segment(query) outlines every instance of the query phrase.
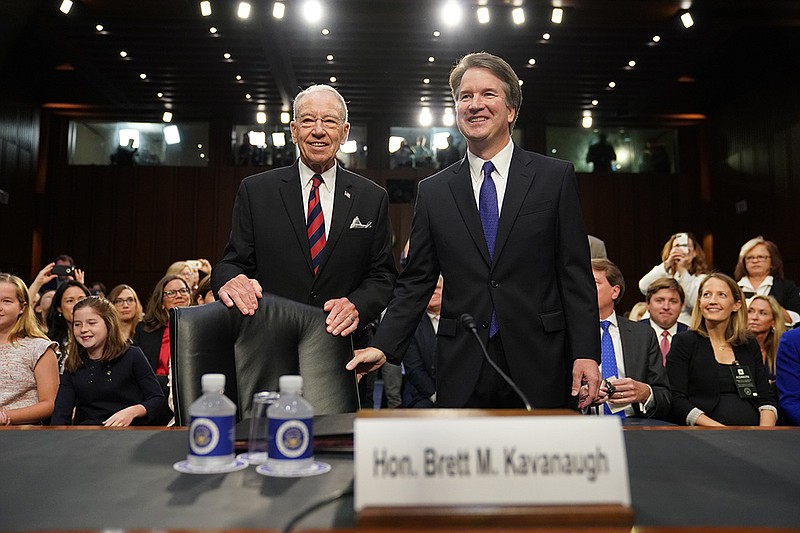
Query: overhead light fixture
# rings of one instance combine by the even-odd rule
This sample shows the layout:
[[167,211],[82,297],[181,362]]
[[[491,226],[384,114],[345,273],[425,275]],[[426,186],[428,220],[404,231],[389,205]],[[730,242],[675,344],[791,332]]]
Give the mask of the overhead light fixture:
[[555,7],[557,8],[553,8],[551,16],[551,21],[556,24],[561,24],[563,19],[563,9],[559,8]]
[[322,7],[319,1],[313,0],[306,0],[302,7],[302,12],[303,16],[307,22],[312,23],[316,23],[320,21],[322,17]]
[[321,32],[323,36],[324,34],[326,37],[330,33],[328,29],[327,28],[323,28]]
[[224,59],[226,60],[230,60],[231,58],[231,54],[227,52],[226,51],[223,55]]
[[127,146],[130,140],[133,140],[132,148],[138,148],[139,144],[140,132],[136,129],[120,129],[118,134],[119,138],[119,146]]
[[95,27],[97,32],[102,32],[104,30],[104,26],[101,24],[97,24]]
[[162,121],[167,123],[171,122],[173,117],[173,113],[169,111],[164,111],[163,115],[162,116]]
[[252,96],[250,93],[246,93],[245,96],[246,99],[249,100],[253,97]]
[[594,99],[591,101],[591,105],[593,106],[597,106],[599,103],[600,102],[596,99]]
[[517,7],[512,10],[512,19],[515,24],[519,25],[524,24],[525,20],[525,14],[524,9],[520,7]]
[[139,77],[141,78],[139,79],[145,80],[147,77],[146,73],[140,73]]
[[488,7],[482,6],[477,9],[477,19],[480,24],[486,24],[490,22],[490,13]]
[[329,77],[330,83],[336,83],[337,79],[335,76],[331,76],[330,79]]
[[203,154],[202,151],[199,155],[199,156],[201,159],[205,159],[206,156],[204,152]]
[[207,17],[211,15],[212,13],[212,9],[211,2],[207,0],[204,0],[200,2],[200,10],[201,14],[203,17]]
[[179,130],[177,125],[169,125],[163,128],[163,132],[164,140],[167,145],[172,145],[179,144],[181,140]]
[[340,149],[342,153],[349,154],[355,153],[357,150],[357,142],[354,140],[349,140],[343,144]]
[[636,62],[635,60],[631,60],[628,62],[628,66],[631,68],[634,68],[636,66]]
[[536,62],[535,58],[530,58],[528,61],[528,65],[532,66],[536,64]]
[[238,5],[237,11],[237,15],[239,18],[244,20],[249,18],[251,10],[251,4],[245,1],[241,1]]
[[424,84],[428,84],[430,83],[430,79],[428,78],[424,78],[423,81]]
[[267,121],[267,117],[266,113],[262,111],[258,111],[256,115],[256,120],[258,124],[265,124]]
[[432,63],[435,62],[435,57],[433,56],[429,56],[428,58],[428,62]]
[[419,102],[424,102],[428,101],[428,97],[426,96],[421,96],[419,100],[421,101]]
[[462,15],[462,7],[454,0],[447,0],[447,2],[442,6],[440,14],[443,23],[448,26],[455,26],[461,21]]
[[332,54],[328,54],[326,57],[327,62],[328,61],[332,61],[334,60],[334,56]]
[[659,35],[655,35],[652,37],[652,41],[655,43],[656,43],[660,42],[661,38]]
[[278,19],[282,19],[285,14],[285,4],[282,2],[274,2],[273,7],[272,14],[273,18]]
[[203,147],[204,146],[200,143],[199,143],[196,145],[198,149],[202,149]]
[[593,120],[592,119],[591,112],[589,111],[584,111],[581,123],[582,127],[588,129],[592,127]]
[[158,98],[163,98],[164,94],[163,92],[158,92],[157,95]]
[[430,108],[425,107],[420,111],[419,118],[419,124],[424,127],[427,127],[431,125],[433,121],[433,118],[431,113]]
[[687,11],[682,14],[680,18],[683,25],[686,29],[691,28],[694,24],[694,22],[691,14]]
[[235,77],[236,81],[240,81],[242,80],[242,76],[237,74]]
[[434,31],[432,35],[435,37],[440,37],[441,33],[438,31]]
[[289,124],[291,119],[290,113],[287,111],[282,111],[280,114],[280,120],[282,124]]
[[616,83],[614,81],[610,81],[612,82],[609,82],[608,87],[612,89],[616,87]]
[[551,38],[551,34],[549,33],[544,33],[542,36],[543,39],[545,40],[549,40]]
[[128,53],[125,51],[123,50],[119,52],[120,57],[125,58],[127,57]]
[[278,147],[282,147],[286,146],[286,136],[284,132],[276,132],[271,134],[273,146]]
[[209,32],[212,34],[216,34],[218,31],[216,27],[213,26],[209,28]]
[[72,0],[63,0],[61,4],[59,9],[62,13],[66,15],[69,14],[69,13],[73,6],[73,4]]
[[455,118],[454,113],[452,108],[445,108],[442,119],[442,122],[445,127],[449,127],[453,126],[455,122]]

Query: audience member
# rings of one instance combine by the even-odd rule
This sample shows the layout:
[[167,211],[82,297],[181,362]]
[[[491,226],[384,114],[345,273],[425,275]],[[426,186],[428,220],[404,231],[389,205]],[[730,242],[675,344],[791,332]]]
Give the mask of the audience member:
[[623,418],[630,417],[663,418],[670,412],[671,396],[668,379],[653,329],[643,324],[629,320],[615,313],[615,304],[624,295],[625,284],[623,275],[614,263],[606,259],[593,259],[591,263],[597,291],[597,301],[600,320],[601,356],[600,368],[604,384],[601,388],[603,394],[609,394],[608,383],[613,386],[612,393],[601,408],[605,414],[617,414]]
[[402,139],[399,147],[395,152],[391,154],[390,161],[390,169],[399,168],[412,167],[413,163],[413,151],[408,145],[407,139]]
[[428,168],[433,166],[432,152],[431,151],[427,144],[428,138],[422,135],[416,138],[416,143],[412,150],[414,158],[414,166],[417,168]]
[[730,425],[745,426],[775,426],[777,411],[772,397],[757,341],[747,332],[747,314],[741,289],[732,278],[720,273],[711,273],[701,282],[690,329],[675,336],[667,360],[667,369],[673,396],[672,416],[677,423],[689,425],[716,426]]
[[800,323],[800,289],[793,281],[785,280],[781,255],[776,244],[759,236],[748,241],[742,246],[734,273],[734,277],[743,291],[745,298],[749,298],[756,294],[773,296],[784,309],[784,319],[786,324],[791,325]]
[[72,310],[76,303],[90,295],[88,290],[82,283],[75,280],[70,280],[61,284],[55,292],[47,318],[48,333],[49,338],[58,343],[58,365],[59,375],[63,372],[64,364],[67,354],[66,350],[70,326],[72,321]]
[[646,292],[646,301],[648,318],[641,320],[652,327],[656,335],[662,355],[662,362],[666,366],[666,360],[674,335],[688,329],[688,325],[678,320],[684,306],[685,294],[680,284],[673,278],[666,277],[657,279],[651,283]]
[[[54,262],[50,263],[43,268],[31,284],[29,288],[29,292],[41,292],[44,290],[55,290],[63,283],[71,279],[78,281],[85,284],[85,274],[81,269],[75,268],[74,261],[72,257],[66,254],[59,254]],[[52,273],[53,266],[66,267],[73,267],[69,275],[56,275]]]
[[192,291],[196,290],[199,282],[199,275],[198,271],[192,263],[191,261],[176,261],[169,266],[165,275],[178,276],[185,280]]
[[108,298],[115,307],[118,313],[121,325],[125,338],[129,340],[133,338],[137,325],[141,322],[143,315],[143,308],[136,292],[131,286],[125,284],[121,284],[114,287],[109,294]]
[[447,145],[445,148],[437,149],[436,157],[440,169],[443,169],[462,160],[462,156],[455,143],[455,141],[452,135],[448,134],[447,137]]
[[631,309],[628,313],[627,316],[628,319],[634,322],[640,322],[647,313],[647,302],[637,302]]
[[607,254],[605,242],[599,238],[592,235],[587,235],[589,243],[590,253],[590,259],[603,259],[607,258]]
[[[147,305],[143,321],[137,324],[133,340],[134,344],[141,348],[155,373],[165,397],[169,396],[170,352],[169,310],[176,307],[190,306],[192,292],[187,282],[182,278],[176,275],[165,275],[156,285]],[[165,408],[154,422],[159,425],[165,425],[173,415]]]
[[779,395],[779,403],[782,415],[787,416],[787,423],[793,425],[800,425],[800,329],[794,329],[785,333],[782,337],[779,344],[776,357],[776,382]]
[[606,133],[600,133],[598,141],[589,147],[586,157],[586,163],[593,163],[593,172],[611,172],[613,169],[611,163],[617,159],[617,156],[612,145],[608,143]]
[[91,283],[88,287],[92,296],[98,296],[102,298],[106,298],[107,289],[105,284],[96,280],[95,282]]
[[[774,297],[757,295],[750,301],[748,308],[748,317],[747,328],[755,337],[759,345],[763,361],[770,385],[774,387],[776,368],[776,354],[780,338],[786,330],[784,323],[784,310]],[[778,392],[773,389],[773,394]]]
[[436,335],[438,331],[442,299],[443,279],[441,275],[428,304],[425,315],[420,322],[406,352],[403,362],[405,370],[405,380],[403,388],[404,406],[411,408],[430,408],[435,406],[436,396],[435,392],[437,345]]
[[197,290],[195,292],[195,303],[199,305],[214,302],[215,299],[211,285],[211,276],[206,276],[200,280]]
[[164,395],[146,358],[138,347],[132,346],[121,326],[116,308],[107,300],[96,296],[90,296],[75,305],[65,370],[59,388],[52,419],[52,425],[100,425],[108,427],[122,427],[149,422],[163,410]]
[[676,279],[683,289],[685,296],[685,302],[679,319],[683,322],[688,324],[691,320],[692,309],[697,298],[698,287],[708,270],[705,254],[699,243],[691,233],[678,233],[671,236],[664,246],[661,255],[662,261],[640,279],[639,288],[642,294],[646,295],[648,287],[655,279],[663,277],[672,277]]
[[58,368],[55,350],[57,344],[49,340],[39,328],[29,301],[28,289],[19,277],[0,272],[0,425],[38,423],[52,415],[58,384]]

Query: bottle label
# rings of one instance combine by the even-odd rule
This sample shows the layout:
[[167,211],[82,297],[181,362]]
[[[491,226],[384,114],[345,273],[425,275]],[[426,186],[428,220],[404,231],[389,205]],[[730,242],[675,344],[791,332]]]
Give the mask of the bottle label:
[[313,451],[312,440],[313,436],[312,427],[313,418],[297,419],[279,419],[269,418],[269,446],[268,455],[270,459],[286,460],[305,459],[313,457]]
[[192,417],[189,432],[189,440],[190,454],[198,456],[226,456],[234,453],[234,422],[235,416],[223,416],[211,417]]

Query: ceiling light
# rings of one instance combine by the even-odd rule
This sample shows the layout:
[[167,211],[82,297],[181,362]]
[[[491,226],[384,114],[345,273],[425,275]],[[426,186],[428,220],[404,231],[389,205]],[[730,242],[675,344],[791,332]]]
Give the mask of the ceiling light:
[[523,86],[524,82],[522,79],[519,79],[518,82],[518,84],[520,87]]
[[334,56],[332,54],[328,54],[326,57],[327,61],[332,61],[334,60]]
[[140,79],[145,80],[147,77],[148,76],[144,73],[142,73],[139,75]]
[[198,149],[202,149],[203,147],[203,145],[199,143],[196,145]]
[[267,117],[266,113],[262,111],[258,111],[256,115],[256,120],[258,124],[265,124],[267,121]]
[[322,6],[318,1],[314,0],[308,0],[303,4],[302,11],[303,15],[307,22],[311,23],[315,23],[320,21],[322,17]]
[[616,83],[614,81],[610,81],[612,82],[609,82],[608,87],[613,89],[614,88],[616,87]]
[[172,145],[180,143],[180,135],[178,127],[175,125],[171,125],[164,127],[163,132],[164,140],[167,145]]
[[327,28],[323,28],[321,33],[326,36],[329,35],[330,32],[329,31]]
[[443,115],[442,120],[444,126],[449,127],[454,125],[455,121],[454,113],[452,108],[445,108]]
[[425,102],[429,99],[428,98],[427,96],[421,96],[419,100],[421,101],[419,102]]
[[551,17],[551,21],[556,24],[560,24],[562,22],[563,18],[563,9],[559,8],[554,8],[552,11]]
[[588,129],[592,127],[593,120],[591,115],[587,115],[585,111],[581,123],[582,127]]
[[280,120],[282,124],[288,124],[290,121],[291,117],[289,112],[287,111],[282,111],[280,114]]
[[201,159],[205,159],[206,155],[204,153],[200,153],[199,156]]
[[218,30],[217,29],[217,28],[212,26],[212,27],[209,28],[209,32],[212,34],[216,34]]
[[125,51],[123,50],[119,52],[120,57],[125,58],[127,57],[128,53]]
[[655,35],[652,37],[652,41],[656,43],[660,42],[661,38],[659,35]]
[[164,94],[163,92],[158,92],[157,95],[158,98],[163,98]]
[[252,96],[250,93],[246,93],[245,96],[246,99],[249,100],[253,97]]
[[331,76],[329,79],[331,83],[336,83],[337,79],[335,76]]
[[551,153],[554,154],[558,153],[557,152],[557,150],[558,149],[555,148],[551,149]]
[[599,104],[599,101],[595,99],[594,98],[591,102],[591,105],[596,106]]
[[171,122],[171,121],[173,117],[173,113],[169,111],[164,111],[163,115],[162,116],[162,121],[167,123]]
[[275,147],[282,147],[286,146],[286,136],[284,132],[276,132],[271,134],[272,142]]
[[690,12],[687,11],[682,14],[680,18],[683,25],[687,29],[694,25],[694,22]]
[[424,78],[423,81],[424,84],[428,84],[430,83],[430,79],[428,78]]
[[517,7],[512,10],[512,19],[515,24],[520,25],[525,22],[525,15],[524,11],[521,7]]
[[480,24],[486,24],[490,22],[490,13],[488,7],[482,6],[477,9],[477,19]]
[[349,154],[355,153],[357,150],[357,141],[353,140],[349,140],[343,144],[340,149],[342,153]]
[[231,54],[227,52],[223,54],[224,59],[228,60],[231,59]]
[[200,2],[200,10],[201,14],[203,17],[207,17],[211,15],[212,13],[212,9],[211,2],[207,0],[204,0]]
[[543,39],[545,40],[549,40],[551,37],[550,33],[544,33],[542,36]]
[[419,120],[420,125],[424,127],[428,127],[432,124],[433,118],[429,108],[425,107],[420,111]]
[[531,66],[535,65],[536,61],[534,58],[530,58],[528,61],[528,65],[532,65]]
[[63,0],[60,6],[59,10],[64,14],[69,14],[70,11],[73,5],[73,4],[72,0]]
[[441,33],[438,31],[434,31],[433,34],[434,37],[440,37]]
[[104,28],[103,25],[99,24],[98,23],[95,27],[97,32],[102,32]]
[[238,3],[237,16],[241,19],[248,19],[250,15],[251,9],[251,4],[248,2],[242,1]]
[[636,62],[635,60],[631,60],[628,62],[628,66],[631,68],[634,68],[636,66]]
[[429,56],[428,58],[428,62],[433,63],[435,61],[435,57],[433,56]]
[[442,7],[440,13],[441,19],[446,26],[455,26],[461,21],[462,15],[462,10],[460,5],[454,0],[448,0]]
[[272,16],[277,19],[282,19],[285,14],[285,4],[282,2],[275,2],[273,5]]
[[242,80],[242,76],[237,74],[235,77],[236,81],[240,81]]

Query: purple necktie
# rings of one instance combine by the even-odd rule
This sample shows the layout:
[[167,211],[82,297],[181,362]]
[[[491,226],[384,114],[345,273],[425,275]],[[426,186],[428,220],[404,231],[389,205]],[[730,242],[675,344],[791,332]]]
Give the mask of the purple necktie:
[[[483,166],[483,179],[479,194],[479,211],[482,225],[489,253],[490,259],[493,259],[499,219],[497,192],[496,187],[491,175],[495,168],[491,161],[486,161]],[[489,338],[493,337],[499,330],[495,311],[493,308],[489,329]]]

